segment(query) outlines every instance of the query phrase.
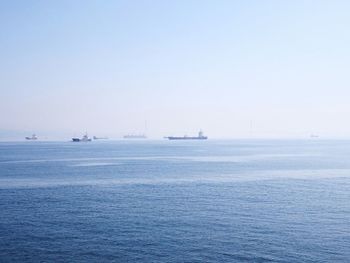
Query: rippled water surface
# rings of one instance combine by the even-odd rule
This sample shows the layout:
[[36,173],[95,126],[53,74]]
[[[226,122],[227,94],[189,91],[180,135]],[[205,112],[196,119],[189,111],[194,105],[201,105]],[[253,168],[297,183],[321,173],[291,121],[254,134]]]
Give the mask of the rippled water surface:
[[0,262],[334,262],[350,262],[350,142],[314,140],[306,141],[264,141],[260,140],[224,141],[114,141],[83,143],[57,142],[0,143]]

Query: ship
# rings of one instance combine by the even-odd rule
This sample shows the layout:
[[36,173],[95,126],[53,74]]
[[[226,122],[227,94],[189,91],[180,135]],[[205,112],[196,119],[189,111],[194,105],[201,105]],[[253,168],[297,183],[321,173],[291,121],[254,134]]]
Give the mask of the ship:
[[72,141],[75,142],[88,142],[92,141],[90,137],[89,139],[87,132],[82,138],[78,138],[76,137],[72,138]]
[[34,134],[30,137],[25,137],[26,140],[36,140],[39,138]]
[[126,139],[145,139],[148,137],[144,134],[126,134],[128,135],[124,135],[123,138]]
[[143,132],[134,133],[130,133],[123,136],[124,139],[147,139],[147,135],[146,137],[147,131],[147,121],[145,121],[144,132],[142,133]]
[[107,140],[110,138],[106,137],[101,137],[93,136],[93,139],[96,140]]
[[198,136],[186,136],[188,135],[182,136],[169,136],[164,138],[166,138],[170,140],[207,140],[208,138],[206,135],[205,137],[202,131],[199,131]]

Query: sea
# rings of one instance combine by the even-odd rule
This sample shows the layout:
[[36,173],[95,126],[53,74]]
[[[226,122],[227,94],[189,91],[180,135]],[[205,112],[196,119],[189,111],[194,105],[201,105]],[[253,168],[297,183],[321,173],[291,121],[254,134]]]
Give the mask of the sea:
[[204,141],[132,140],[80,142],[0,142],[0,262],[350,262],[350,141],[311,139],[307,140],[210,140]]

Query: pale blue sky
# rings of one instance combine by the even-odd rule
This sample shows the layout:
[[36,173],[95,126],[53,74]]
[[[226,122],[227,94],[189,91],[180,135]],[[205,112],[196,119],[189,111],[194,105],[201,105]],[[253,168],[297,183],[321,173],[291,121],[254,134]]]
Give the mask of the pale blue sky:
[[53,131],[68,134],[78,134],[87,130],[92,134],[119,136],[125,133],[143,131],[144,120],[148,120],[149,134],[154,137],[197,132],[200,127],[211,137],[251,137],[251,122],[253,127],[253,135],[259,137],[301,137],[316,133],[322,136],[350,136],[350,73],[350,1],[212,1],[154,1],[0,1],[0,130],[20,130],[49,133]]

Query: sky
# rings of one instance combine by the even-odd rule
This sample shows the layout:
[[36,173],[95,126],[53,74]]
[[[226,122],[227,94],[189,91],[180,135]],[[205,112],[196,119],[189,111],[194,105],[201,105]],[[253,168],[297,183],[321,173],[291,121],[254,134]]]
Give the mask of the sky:
[[236,1],[232,0],[187,0],[167,1],[161,0],[85,1],[33,1],[0,1],[0,134],[36,133],[48,136],[67,136],[80,135],[87,131],[92,135],[117,137],[129,133],[143,133],[147,121],[147,133],[150,137],[159,138],[168,135],[196,134],[200,128],[211,138],[277,138],[286,137],[305,138],[313,134],[325,137],[350,137],[350,73],[350,1],[297,0],[293,1],[259,0]]

